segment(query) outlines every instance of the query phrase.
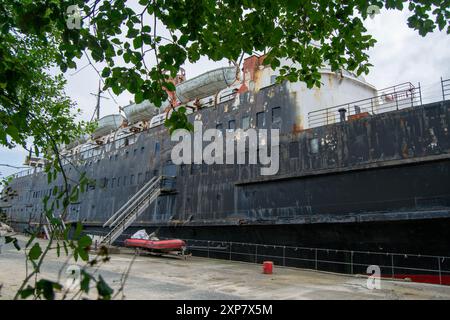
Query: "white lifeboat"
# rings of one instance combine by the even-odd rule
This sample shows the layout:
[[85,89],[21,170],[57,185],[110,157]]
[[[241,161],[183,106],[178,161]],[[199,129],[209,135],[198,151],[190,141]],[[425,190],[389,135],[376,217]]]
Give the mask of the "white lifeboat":
[[[145,121],[150,119],[158,113],[158,108],[152,103],[148,100],[144,100],[144,101],[138,104],[131,104],[122,108],[124,112],[129,124],[134,124],[140,121]],[[168,99],[164,102],[163,102],[160,108],[165,108],[169,103]]]
[[113,115],[108,115],[101,118],[98,122],[98,126],[92,135],[93,138],[96,139],[100,137],[108,134],[115,130],[119,129],[125,119],[124,117],[119,114],[111,114]]
[[197,98],[200,99],[213,95],[233,84],[237,80],[238,70],[234,65],[230,67],[225,67],[209,71],[203,74],[183,82],[176,86],[176,95],[178,100],[182,103],[186,103]]

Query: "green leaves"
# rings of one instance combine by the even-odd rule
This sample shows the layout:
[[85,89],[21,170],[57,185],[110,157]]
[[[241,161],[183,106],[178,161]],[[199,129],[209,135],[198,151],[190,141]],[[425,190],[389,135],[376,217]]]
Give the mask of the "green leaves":
[[56,282],[45,279],[41,279],[36,282],[35,288],[29,285],[24,289],[19,292],[21,299],[25,299],[33,295],[38,298],[42,297],[47,300],[55,300],[55,291],[59,291],[62,289],[62,285]]
[[16,250],[20,251],[21,248],[20,247],[18,243],[18,242],[17,238],[11,237],[9,236],[5,236],[5,243],[7,244],[12,242],[14,246],[16,249]]
[[101,275],[99,275],[99,279],[96,286],[98,292],[99,298],[99,299],[106,300],[110,300],[113,292],[113,289],[109,287],[107,283],[106,283]]
[[88,261],[89,259],[88,251],[91,244],[92,244],[92,240],[89,236],[85,235],[78,240],[78,249],[77,247],[78,254],[83,261]]
[[134,37],[133,41],[133,45],[135,49],[138,49],[142,47],[143,43],[142,36],[140,35],[138,35]]
[[35,243],[31,248],[28,254],[28,256],[30,260],[36,260],[41,256],[42,252],[42,250],[39,244],[40,243]]
[[62,285],[58,283],[48,280],[44,279],[40,279],[36,284],[36,292],[38,296],[42,295],[46,300],[54,300],[55,298],[55,290],[59,291],[62,289]]
[[185,107],[181,107],[176,110],[172,111],[170,116],[165,120],[164,125],[169,128],[169,131],[171,135],[175,130],[180,129],[186,129],[190,131],[193,131],[193,125],[189,122],[187,117],[186,114],[186,109]]

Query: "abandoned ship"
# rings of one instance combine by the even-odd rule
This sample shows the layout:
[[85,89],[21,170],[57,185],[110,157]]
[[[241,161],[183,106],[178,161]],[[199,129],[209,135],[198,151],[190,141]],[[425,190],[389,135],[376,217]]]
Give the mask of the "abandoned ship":
[[[75,182],[83,171],[93,181],[75,203],[70,204],[65,224],[81,221],[86,233],[101,236],[102,243],[119,243],[139,229],[157,231],[160,237],[214,241],[380,252],[394,252],[444,256],[449,254],[450,234],[450,103],[450,80],[442,80],[442,99],[432,103],[422,103],[421,87],[406,83],[378,90],[360,77],[346,71],[336,73],[325,67],[321,71],[321,87],[308,89],[304,83],[276,82],[279,69],[274,70],[263,64],[264,56],[251,56],[244,60],[242,69],[232,66],[216,69],[187,81],[183,72],[173,80],[177,90],[168,95],[178,106],[188,106],[191,111],[188,117],[191,122],[201,119],[205,128],[229,129],[276,128],[280,130],[279,171],[275,175],[261,176],[259,164],[221,165],[192,164],[174,165],[171,161],[171,150],[174,145],[163,121],[170,116],[170,107],[159,111],[148,101],[123,107],[119,113],[101,118],[97,130],[89,137],[83,137],[66,146],[62,152],[65,172]],[[35,158],[29,170],[15,174],[2,196],[2,209],[11,225],[22,231],[42,222],[43,197],[52,195],[54,185],[63,187],[62,177],[49,186],[42,165],[45,160]]]

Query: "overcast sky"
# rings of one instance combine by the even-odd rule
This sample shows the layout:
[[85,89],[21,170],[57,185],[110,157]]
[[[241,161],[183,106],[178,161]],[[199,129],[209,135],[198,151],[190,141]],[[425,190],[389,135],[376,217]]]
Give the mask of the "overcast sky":
[[[382,10],[380,14],[366,21],[366,25],[369,31],[378,41],[374,48],[369,52],[371,62],[374,66],[369,74],[365,76],[366,80],[378,88],[386,87],[396,84],[409,81],[416,85],[420,80],[425,95],[439,97],[439,83],[441,75],[445,79],[450,78],[450,37],[443,32],[437,31],[424,37],[419,36],[417,32],[407,27],[408,12],[388,11]],[[66,77],[68,81],[66,92],[78,105],[83,111],[82,119],[87,120],[91,119],[97,99],[90,94],[98,91],[98,76],[92,68],[88,67],[74,74],[73,70],[67,72]],[[101,116],[118,112],[118,105],[125,106],[134,98],[126,93],[114,98],[116,102],[105,92],[104,95],[110,99],[102,99],[101,106]],[[211,69],[229,64],[225,61],[216,63],[206,59],[202,59],[194,65],[188,64],[184,66],[188,79]],[[7,164],[17,166],[21,166],[26,155],[25,151],[18,148],[11,150],[0,147],[0,164]],[[0,166],[0,178],[19,170]],[[78,63],[79,68],[85,66],[87,61],[83,60]]]

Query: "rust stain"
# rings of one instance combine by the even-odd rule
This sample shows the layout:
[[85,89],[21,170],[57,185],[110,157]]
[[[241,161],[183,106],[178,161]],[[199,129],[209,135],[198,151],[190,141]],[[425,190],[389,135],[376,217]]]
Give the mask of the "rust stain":
[[369,117],[370,116],[369,112],[362,112],[362,113],[351,115],[348,116],[348,121],[356,120]]
[[403,142],[402,147],[402,154],[403,158],[408,158],[409,156],[408,147],[407,143]]
[[265,58],[265,55],[261,56],[256,56],[254,55],[244,60],[243,69],[243,83],[249,82],[252,81],[255,83],[255,91],[258,91],[261,86],[260,82],[261,80],[261,71],[259,68],[262,64]]
[[302,125],[297,123],[296,122],[293,126],[293,128],[292,132],[294,133],[298,133],[304,130]]

